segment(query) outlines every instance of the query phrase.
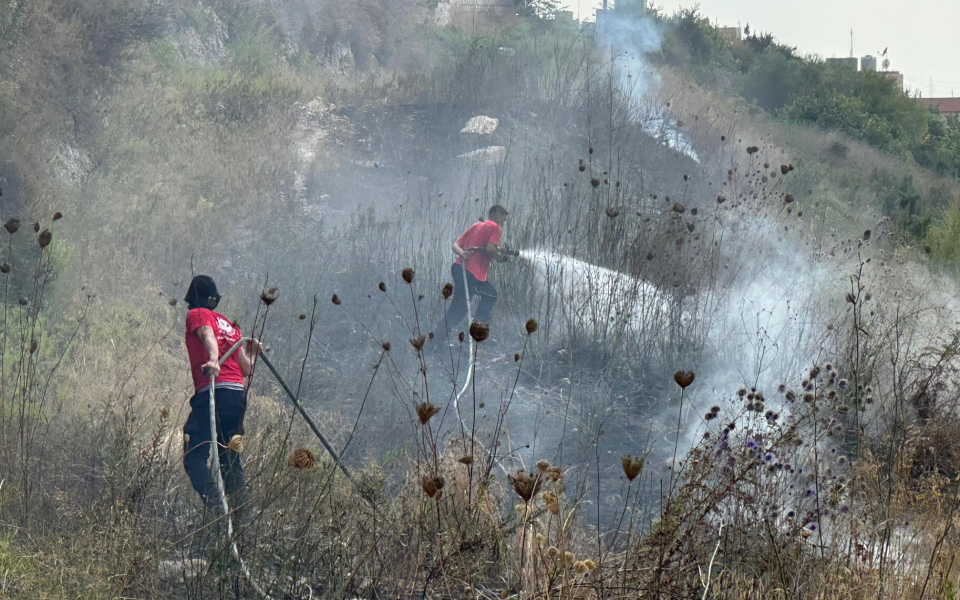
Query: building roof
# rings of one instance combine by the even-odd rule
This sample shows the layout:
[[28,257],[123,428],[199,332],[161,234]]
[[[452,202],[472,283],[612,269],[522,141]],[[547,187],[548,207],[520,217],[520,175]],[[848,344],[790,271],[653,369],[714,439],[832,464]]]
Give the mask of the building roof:
[[960,98],[917,98],[916,101],[924,106],[937,108],[942,113],[960,113]]

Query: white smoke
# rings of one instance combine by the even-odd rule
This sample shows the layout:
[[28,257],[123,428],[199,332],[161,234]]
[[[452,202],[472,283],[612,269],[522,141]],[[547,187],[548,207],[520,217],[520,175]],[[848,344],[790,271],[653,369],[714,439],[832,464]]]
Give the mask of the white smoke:
[[629,96],[633,120],[639,125],[646,134],[654,138],[667,147],[683,154],[698,162],[699,158],[690,141],[683,135],[677,122],[669,117],[667,108],[658,97],[661,81],[659,73],[647,60],[647,55],[660,50],[662,39],[655,23],[645,14],[636,14],[625,11],[609,10],[598,14],[597,27],[598,42],[612,57],[612,68],[623,90]]

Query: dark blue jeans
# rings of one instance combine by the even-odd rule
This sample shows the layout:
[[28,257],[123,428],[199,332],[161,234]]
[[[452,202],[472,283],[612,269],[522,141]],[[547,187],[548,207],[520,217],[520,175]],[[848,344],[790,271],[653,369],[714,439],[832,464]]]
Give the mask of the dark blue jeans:
[[[215,482],[208,463],[210,457],[211,437],[209,406],[209,390],[195,394],[190,401],[191,411],[183,428],[184,438],[184,450],[183,465],[192,485],[208,508],[213,509],[219,505]],[[217,388],[216,392],[217,442],[220,464],[226,492],[232,495],[241,490],[244,484],[243,472],[240,457],[236,452],[226,447],[232,436],[244,433],[243,423],[246,407],[246,392],[232,389]]]
[[[451,269],[454,286],[452,303],[446,314],[444,322],[439,323],[438,331],[451,330],[456,327],[468,312],[466,290],[464,283],[462,265],[454,263]],[[479,298],[479,304],[473,320],[485,323],[490,323],[492,311],[497,301],[497,289],[488,281],[482,282],[476,279],[468,270],[466,274],[471,299]]]

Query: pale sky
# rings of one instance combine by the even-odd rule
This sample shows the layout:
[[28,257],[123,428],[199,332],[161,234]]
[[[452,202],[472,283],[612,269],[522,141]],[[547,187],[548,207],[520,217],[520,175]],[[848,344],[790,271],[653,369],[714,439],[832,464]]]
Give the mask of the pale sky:
[[[678,8],[699,4],[701,13],[720,25],[750,25],[752,31],[772,33],[780,42],[797,47],[800,54],[818,54],[825,57],[847,57],[850,52],[850,29],[854,34],[854,54],[859,57],[869,54],[876,56],[889,47],[890,69],[903,72],[906,87],[921,90],[924,97],[930,97],[931,77],[934,97],[960,96],[960,0],[799,0],[792,2],[768,0],[693,0],[674,3],[654,0],[653,4],[672,14]],[[586,19],[601,4],[601,0],[560,0],[569,9]]]

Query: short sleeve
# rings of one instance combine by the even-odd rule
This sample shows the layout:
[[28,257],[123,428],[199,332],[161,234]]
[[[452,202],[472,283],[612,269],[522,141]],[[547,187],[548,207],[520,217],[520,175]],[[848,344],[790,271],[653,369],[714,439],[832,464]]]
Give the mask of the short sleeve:
[[499,246],[501,240],[502,230],[498,224],[491,220],[486,222],[490,224],[486,227],[489,231],[487,238],[487,243],[492,243],[495,245]]
[[205,325],[209,326],[215,330],[215,324],[210,310],[199,308],[188,311],[186,319],[186,332],[188,335],[193,333],[199,328]]

